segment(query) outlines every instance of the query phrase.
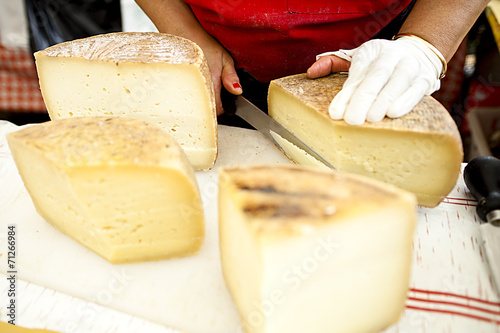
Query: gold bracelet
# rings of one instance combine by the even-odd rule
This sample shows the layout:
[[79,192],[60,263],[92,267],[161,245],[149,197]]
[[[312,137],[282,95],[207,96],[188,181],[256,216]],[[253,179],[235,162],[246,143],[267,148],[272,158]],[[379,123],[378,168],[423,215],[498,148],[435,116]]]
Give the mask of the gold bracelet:
[[438,78],[438,79],[442,79],[445,77],[447,70],[447,64],[446,60],[440,51],[434,46],[433,45],[422,38],[413,34],[407,33],[401,33],[396,35],[391,39],[396,40],[402,37],[409,37],[417,39],[424,43],[440,60],[442,64],[442,69],[441,73]]

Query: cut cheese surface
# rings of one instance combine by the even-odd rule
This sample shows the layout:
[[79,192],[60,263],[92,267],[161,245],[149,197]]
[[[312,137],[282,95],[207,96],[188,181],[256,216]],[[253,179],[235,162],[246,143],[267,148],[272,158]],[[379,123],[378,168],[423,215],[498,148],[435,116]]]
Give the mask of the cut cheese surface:
[[61,231],[113,263],[152,260],[189,255],[198,251],[204,239],[204,216],[198,188],[193,171],[184,153],[173,138],[158,127],[138,120],[121,117],[86,117],[56,120],[28,127],[6,135],[16,165],[38,213],[48,222]]
[[330,169],[330,168],[306,152],[276,133],[271,130],[270,133],[276,142],[287,157],[296,163],[300,165],[307,166],[313,166],[325,169]]
[[412,242],[416,217],[416,200],[414,195],[390,185],[364,177],[321,170],[317,168],[279,165],[228,167],[221,170],[219,180],[219,211],[221,260],[224,278],[239,312],[242,324],[247,333],[300,332],[377,332],[397,321],[404,308],[410,277]]
[[408,115],[395,119],[385,118],[382,122],[364,124],[360,126],[351,126],[341,120],[332,120],[328,113],[328,107],[332,99],[341,88],[347,76],[336,74],[317,79],[308,79],[305,73],[275,80],[271,82],[269,90],[269,115],[313,149],[338,170],[364,175],[392,184],[416,194],[420,205],[433,207],[439,204],[455,185],[463,158],[462,142],[456,125],[446,109],[431,97],[425,97]]
[[184,150],[194,168],[199,169],[210,169],[215,162],[217,151],[217,129],[214,92],[207,63],[201,50],[195,43],[180,37],[158,33],[129,33],[121,32],[90,37],[59,44],[35,53],[36,65],[43,97],[51,119],[85,116],[126,116],[157,124],[174,137]]

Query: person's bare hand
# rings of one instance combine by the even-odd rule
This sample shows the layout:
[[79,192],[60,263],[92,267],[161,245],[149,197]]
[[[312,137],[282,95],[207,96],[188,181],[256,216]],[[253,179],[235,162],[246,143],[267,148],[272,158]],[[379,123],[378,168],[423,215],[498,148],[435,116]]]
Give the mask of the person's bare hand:
[[329,56],[320,57],[316,62],[311,65],[307,71],[308,77],[312,79],[322,77],[330,74],[331,73],[342,72],[346,72],[350,69],[351,62],[349,61],[333,55]]
[[225,89],[232,94],[237,95],[242,94],[242,89],[234,66],[234,62],[230,54],[216,41],[212,41],[206,45],[199,45],[203,50],[209,66],[214,87],[217,115],[221,115],[224,111],[222,107],[221,96],[221,89]]

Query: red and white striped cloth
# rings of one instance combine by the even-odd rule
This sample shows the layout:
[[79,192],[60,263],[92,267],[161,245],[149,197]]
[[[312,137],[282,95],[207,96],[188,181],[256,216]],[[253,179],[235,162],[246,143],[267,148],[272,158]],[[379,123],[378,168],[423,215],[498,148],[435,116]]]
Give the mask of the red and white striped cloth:
[[[423,312],[436,313],[467,318],[478,321],[490,323],[494,326],[500,325],[500,301],[490,301],[480,298],[448,292],[435,291],[412,288],[408,294],[408,298],[406,302],[406,309]],[[496,327],[500,330],[500,326]]]
[[38,79],[33,58],[29,51],[21,48],[6,48],[0,44],[0,111],[25,112],[33,112],[42,113],[46,111],[39,87]]

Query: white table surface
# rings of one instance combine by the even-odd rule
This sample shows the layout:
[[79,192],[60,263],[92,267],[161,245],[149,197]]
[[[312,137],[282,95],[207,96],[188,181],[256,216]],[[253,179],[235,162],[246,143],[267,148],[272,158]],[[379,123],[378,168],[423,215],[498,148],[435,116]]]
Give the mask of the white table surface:
[[[216,173],[219,166],[230,164],[251,163],[289,163],[280,151],[255,131],[220,126],[219,157],[215,168],[209,172],[196,172],[207,216],[207,237],[199,259],[208,263],[203,277],[211,287],[210,293],[201,291],[186,303],[186,311],[178,308],[164,299],[169,292],[165,284],[139,286],[158,272],[189,272],[190,258],[175,264],[146,264],[142,266],[112,266],[52,228],[36,214],[16,169],[5,141],[5,133],[16,129],[15,125],[0,120],[0,273],[6,274],[7,225],[13,223],[19,226],[18,238],[17,311],[17,324],[26,327],[46,328],[61,332],[191,332],[241,332],[234,307],[221,277],[218,257],[216,224],[211,224],[216,218]],[[384,333],[423,332],[473,332],[500,333],[500,299],[493,285],[479,230],[479,221],[475,214],[475,202],[467,191],[460,175],[455,188],[437,208],[418,208],[418,223],[413,245],[414,251],[411,282],[405,311],[398,323],[388,328]],[[6,322],[9,283],[5,276],[0,276],[0,320]],[[193,304],[203,304],[195,315],[184,314]],[[71,266],[71,262],[85,262],[85,271],[77,264]],[[190,283],[196,286],[203,282],[195,278]],[[149,271],[156,273],[138,275],[137,271]],[[212,304],[217,304],[218,310],[206,309]],[[64,246],[65,251],[55,248],[54,244]],[[166,306],[172,316],[164,315]],[[183,273],[171,273],[180,275],[179,280],[184,280]],[[29,225],[30,229],[23,230],[23,225]],[[181,283],[173,278],[171,283]]]

